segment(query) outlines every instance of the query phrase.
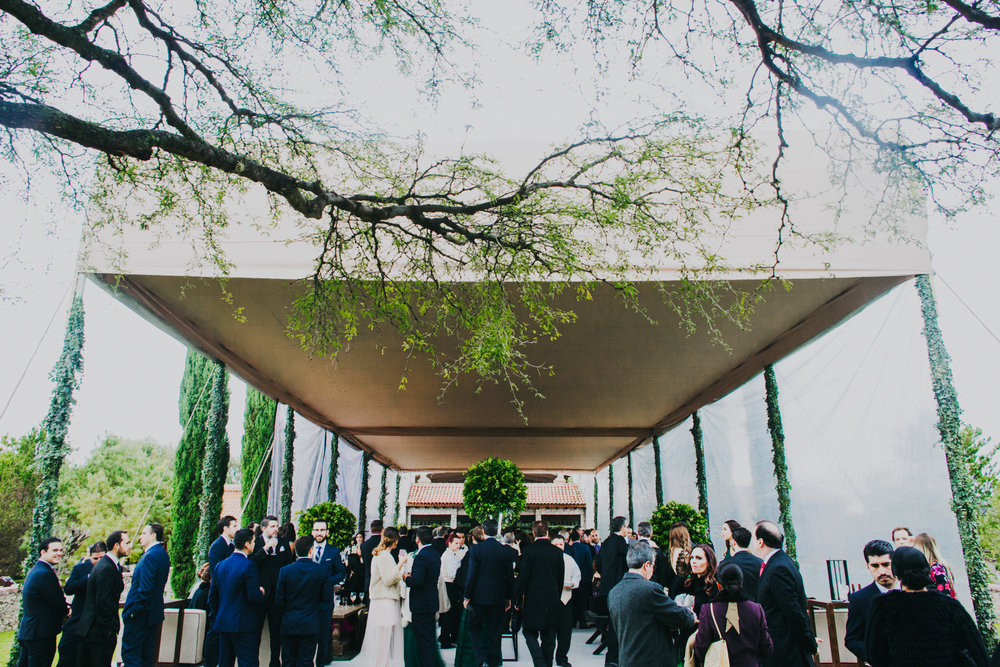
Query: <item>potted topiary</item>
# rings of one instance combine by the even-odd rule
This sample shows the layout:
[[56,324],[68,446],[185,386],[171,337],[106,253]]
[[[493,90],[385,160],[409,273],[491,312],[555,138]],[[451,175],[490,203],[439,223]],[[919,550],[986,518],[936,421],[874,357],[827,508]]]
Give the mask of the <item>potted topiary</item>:
[[482,460],[469,468],[466,474],[463,489],[463,503],[467,515],[474,520],[481,522],[490,518],[497,518],[499,523],[503,524],[504,518],[516,520],[525,509],[527,492],[523,474],[511,460],[492,458]]
[[687,525],[693,543],[711,544],[707,523],[702,512],[690,505],[674,501],[670,501],[655,510],[650,520],[653,531],[653,540],[660,546],[666,549],[669,545],[669,532],[672,524],[681,522]]
[[338,549],[343,550],[349,545],[357,524],[357,519],[351,511],[342,505],[331,502],[323,502],[315,505],[297,514],[299,535],[307,535],[311,533],[313,521],[322,520],[326,521],[329,528],[328,543]]

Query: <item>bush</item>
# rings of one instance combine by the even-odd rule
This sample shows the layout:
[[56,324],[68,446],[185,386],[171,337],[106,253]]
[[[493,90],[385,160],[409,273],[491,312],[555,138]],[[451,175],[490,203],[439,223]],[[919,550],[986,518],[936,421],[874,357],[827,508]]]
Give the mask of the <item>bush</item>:
[[527,492],[523,474],[512,461],[504,459],[487,458],[469,468],[465,478],[463,490],[463,502],[466,513],[472,519],[479,522],[502,515],[509,519],[519,517],[526,507]]
[[689,505],[674,501],[670,501],[655,510],[650,520],[653,531],[653,540],[659,545],[665,548],[668,546],[670,526],[678,521],[687,524],[693,544],[703,543],[711,544],[706,520],[701,511]]
[[357,524],[357,519],[353,513],[342,505],[330,502],[323,502],[315,505],[297,514],[299,535],[307,535],[311,533],[313,522],[317,520],[326,520],[329,530],[328,543],[341,550],[349,545]]

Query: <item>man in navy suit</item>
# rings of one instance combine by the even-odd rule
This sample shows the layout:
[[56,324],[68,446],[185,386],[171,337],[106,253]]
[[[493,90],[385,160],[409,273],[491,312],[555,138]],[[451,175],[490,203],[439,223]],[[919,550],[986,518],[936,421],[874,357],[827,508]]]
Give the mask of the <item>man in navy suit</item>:
[[73,596],[70,618],[65,625],[58,645],[59,659],[57,667],[76,667],[78,648],[81,639],[77,633],[77,626],[82,615],[85,603],[88,578],[95,564],[105,555],[107,548],[105,542],[99,541],[91,545],[87,556],[74,566],[63,588],[64,593]]
[[[218,564],[230,556],[234,550],[233,538],[238,527],[237,519],[230,515],[221,517],[217,525],[217,530],[219,537],[211,544],[208,555],[209,570],[213,573]],[[204,667],[218,667],[219,637],[213,628],[214,624],[214,617],[208,616],[207,621],[208,629],[203,650]]]
[[[329,533],[327,523],[321,519],[313,522],[312,535],[314,542],[313,560],[322,566],[323,570],[327,577],[329,586],[331,590],[344,579],[346,572],[339,550],[326,541]],[[317,641],[317,665],[325,665],[330,662],[332,617],[334,603],[332,597],[328,602],[322,602],[318,616]]]
[[131,547],[131,541],[126,531],[114,531],[107,538],[107,553],[94,565],[87,583],[86,601],[79,623],[79,633],[81,640],[78,662],[79,667],[107,667],[111,665],[120,626],[118,607],[121,594],[124,589],[120,561],[129,555]]
[[[497,540],[498,524],[496,520],[490,519],[482,523],[487,537],[482,543],[472,546],[468,554],[469,566],[464,592],[465,607],[470,609],[469,625],[472,646],[478,666],[498,667],[501,660],[501,643],[502,625],[505,613],[510,607],[513,596],[515,551]],[[482,639],[484,625],[486,629],[487,642],[484,646]]]
[[812,657],[817,651],[817,642],[811,628],[802,578],[796,564],[781,548],[785,534],[778,525],[770,521],[761,521],[756,524],[754,545],[757,556],[763,560],[763,569],[760,575],[757,601],[764,610],[769,632],[774,643],[774,653],[769,657],[761,659],[761,667],[811,667],[815,664]]
[[156,652],[159,630],[164,618],[164,591],[170,568],[170,560],[163,542],[163,526],[156,523],[149,523],[143,529],[138,540],[145,551],[133,571],[131,584],[122,612],[124,623],[122,638],[121,659],[126,667],[153,667],[157,659]]
[[257,567],[261,585],[265,591],[265,600],[260,610],[261,614],[258,632],[258,645],[262,636],[263,627],[266,621],[269,630],[270,646],[269,667],[280,667],[281,662],[280,657],[280,612],[274,607],[275,591],[280,570],[295,560],[291,545],[278,535],[279,522],[277,516],[267,515],[261,521],[261,534],[256,537],[254,549],[250,559]]
[[26,576],[22,589],[22,616],[16,637],[21,647],[19,667],[50,667],[56,653],[56,638],[69,611],[55,569],[63,557],[63,546],[60,539],[51,536],[39,544],[39,558]]
[[301,536],[295,542],[294,548],[297,558],[294,562],[280,569],[278,576],[274,607],[280,614],[281,642],[281,662],[286,667],[309,667],[313,665],[316,651],[320,607],[331,602],[333,598],[333,590],[329,578],[321,565],[313,561],[313,537]]
[[892,572],[892,563],[893,545],[886,541],[875,539],[865,545],[863,552],[867,568],[873,579],[872,583],[848,596],[849,605],[845,636],[845,646],[864,663],[866,659],[865,638],[869,610],[874,599],[880,595],[899,587],[898,583]]
[[212,577],[209,599],[210,608],[215,612],[215,629],[220,638],[219,661],[223,667],[232,667],[235,661],[242,667],[258,667],[258,629],[259,605],[264,601],[264,589],[260,587],[257,566],[248,559],[254,548],[254,533],[248,529],[239,529],[234,536],[234,553],[218,565]]
[[[742,526],[731,531],[735,550],[733,554],[724,558],[722,562],[736,564],[741,570],[743,574],[743,591],[752,602],[757,600],[758,589],[762,563],[761,559],[751,553],[747,550],[752,540],[752,536],[749,530]],[[862,629],[862,645],[864,640]]]
[[432,531],[428,526],[420,526],[415,533],[418,548],[410,573],[404,575],[406,584],[410,588],[409,603],[412,619],[412,626],[417,645],[420,667],[435,667],[437,652],[435,625],[435,617],[439,608],[438,580],[440,575],[441,563],[440,555],[431,547]]

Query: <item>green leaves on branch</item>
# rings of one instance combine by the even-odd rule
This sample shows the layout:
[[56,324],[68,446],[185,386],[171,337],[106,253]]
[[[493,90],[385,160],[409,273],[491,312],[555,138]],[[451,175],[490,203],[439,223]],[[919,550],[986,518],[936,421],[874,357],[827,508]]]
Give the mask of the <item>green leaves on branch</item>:
[[703,512],[689,505],[674,501],[670,501],[658,507],[654,512],[650,520],[653,531],[653,540],[664,549],[669,543],[669,533],[671,525],[679,522],[687,525],[693,543],[710,543],[708,523]]
[[490,457],[479,462],[467,469],[463,489],[463,503],[466,514],[475,521],[480,522],[502,516],[504,521],[516,520],[526,508],[527,488],[524,479],[524,475],[512,461]]

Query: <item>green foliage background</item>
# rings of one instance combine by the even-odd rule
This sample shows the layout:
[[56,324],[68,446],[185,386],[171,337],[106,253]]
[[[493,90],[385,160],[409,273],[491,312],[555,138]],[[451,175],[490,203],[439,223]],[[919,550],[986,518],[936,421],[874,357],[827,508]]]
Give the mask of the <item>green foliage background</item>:
[[474,520],[480,522],[488,518],[494,518],[501,513],[505,520],[517,519],[526,507],[526,487],[523,474],[512,461],[490,457],[477,463],[468,469],[465,477],[463,491],[463,503],[467,515]]
[[26,536],[31,526],[31,518],[39,476],[34,466],[34,459],[37,446],[43,441],[44,435],[40,430],[34,429],[26,435],[18,438],[6,436],[0,437],[0,507],[5,508],[0,514],[0,576],[20,577],[22,564],[27,554]]
[[337,548],[342,550],[348,546],[355,532],[357,524],[357,519],[351,511],[342,505],[331,502],[317,504],[301,512],[297,516],[299,535],[309,535],[312,529],[312,525],[315,520],[322,519],[327,522],[329,530],[328,542]]
[[[244,426],[240,461],[242,492],[242,504],[245,508],[243,515],[245,519],[259,521],[266,512],[269,477],[270,459],[268,452],[273,436],[277,402],[273,399],[253,388],[248,386],[245,405]],[[265,471],[257,477],[263,465]]]
[[221,362],[215,360],[212,365],[210,410],[208,415],[206,447],[202,470],[202,484],[200,504],[200,519],[195,550],[193,554],[193,564],[195,568],[207,561],[209,548],[215,537],[215,532],[221,513],[223,492],[230,461],[228,437],[226,433],[229,401],[228,382],[228,372]]
[[189,349],[185,363],[185,369],[181,384],[179,404],[179,421],[184,430],[175,455],[173,498],[173,534],[168,546],[172,565],[171,584],[175,597],[186,597],[194,581],[195,569],[192,557],[194,553],[200,516],[199,502],[202,485],[202,470],[206,443],[207,421],[210,404],[208,383],[211,371],[211,362],[196,351]]
[[653,540],[660,546],[666,548],[669,543],[669,531],[672,524],[678,522],[683,522],[688,526],[693,544],[699,543],[710,544],[708,523],[703,513],[690,505],[674,501],[669,501],[655,510],[650,519],[653,531]]

